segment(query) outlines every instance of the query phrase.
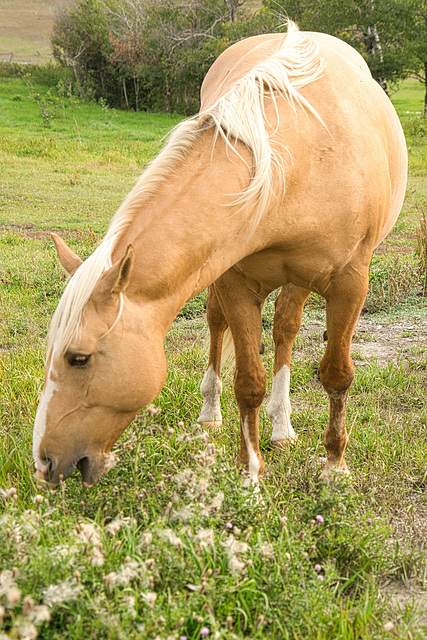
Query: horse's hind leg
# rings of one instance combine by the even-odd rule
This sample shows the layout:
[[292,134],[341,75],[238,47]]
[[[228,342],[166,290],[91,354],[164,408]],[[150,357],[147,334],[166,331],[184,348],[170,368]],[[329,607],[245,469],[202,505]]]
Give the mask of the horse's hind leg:
[[348,468],[345,459],[345,453],[348,443],[348,436],[345,424],[346,402],[349,388],[354,378],[354,367],[350,354],[351,340],[366,296],[368,285],[368,270],[362,267],[348,272],[340,276],[340,280],[331,285],[326,304],[326,314],[328,338],[326,350],[320,365],[320,376],[323,386],[329,395],[330,405],[329,421],[324,433],[323,440],[327,453],[327,460],[323,471],[320,479],[327,479],[337,472],[348,474]]
[[304,305],[310,291],[290,284],[284,287],[276,300],[274,320],[273,335],[275,346],[274,374],[270,399],[267,406],[267,413],[272,422],[271,446],[279,448],[285,446],[297,438],[296,434],[290,422],[291,406],[289,398],[290,372],[292,345],[300,327]]
[[235,349],[236,365],[234,380],[234,390],[240,413],[241,441],[239,464],[243,465],[249,472],[252,482],[256,482],[264,470],[265,465],[259,450],[258,423],[259,408],[265,396],[266,373],[261,361],[259,351],[262,330],[261,309],[264,301],[269,291],[265,290],[261,284],[249,279],[234,269],[230,269],[214,283],[214,287],[233,337]]
[[203,399],[203,405],[198,420],[200,424],[217,427],[222,425],[222,418],[220,406],[220,400],[222,389],[222,384],[220,378],[221,360],[223,337],[228,325],[214,290],[213,285],[208,289],[207,312],[207,319],[210,332],[210,346],[208,366],[200,388]]

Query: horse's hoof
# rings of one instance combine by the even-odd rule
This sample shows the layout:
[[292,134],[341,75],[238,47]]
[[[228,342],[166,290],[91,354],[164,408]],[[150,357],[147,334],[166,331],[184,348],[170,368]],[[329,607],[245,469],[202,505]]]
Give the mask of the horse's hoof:
[[295,444],[297,442],[298,436],[294,436],[296,437],[287,437],[289,438],[275,440],[270,442],[272,450],[273,449],[287,449],[291,446]]
[[211,421],[206,421],[204,420],[199,422],[200,425],[205,427],[208,428],[221,428],[222,426],[222,422],[216,421],[215,420]]
[[350,472],[345,462],[339,464],[333,465],[326,463],[325,467],[319,476],[319,480],[326,483],[330,486],[336,485],[336,483],[348,478],[350,476]]

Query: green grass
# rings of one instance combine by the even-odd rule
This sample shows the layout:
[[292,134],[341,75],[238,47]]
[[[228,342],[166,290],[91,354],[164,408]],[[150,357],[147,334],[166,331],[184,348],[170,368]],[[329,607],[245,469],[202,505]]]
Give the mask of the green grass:
[[[83,491],[77,474],[56,492],[40,497],[32,473],[32,425],[44,376],[45,339],[50,318],[65,283],[47,231],[59,230],[77,253],[87,256],[104,233],[110,218],[177,117],[113,112],[101,105],[82,104],[54,88],[50,92],[30,79],[1,78],[0,83],[0,353],[1,416],[0,431],[0,638],[87,639],[200,639],[203,626],[212,638],[289,638],[296,639],[425,638],[426,617],[425,498],[427,458],[426,425],[427,349],[417,336],[425,336],[426,304],[419,290],[418,260],[414,251],[416,232],[427,191],[425,139],[412,123],[408,136],[411,170],[407,201],[395,230],[373,259],[366,311],[353,343],[357,374],[350,395],[347,421],[351,436],[348,458],[353,478],[330,489],[317,483],[323,456],[322,434],[327,420],[328,402],[319,382],[317,364],[323,353],[324,309],[319,298],[311,298],[295,347],[291,388],[294,427],[300,435],[297,445],[279,453],[269,449],[270,425],[262,408],[259,435],[267,469],[257,496],[236,467],[239,416],[232,392],[232,370],[224,372],[223,428],[209,434],[195,424],[201,402],[199,387],[206,361],[204,294],[189,303],[172,326],[166,342],[169,370],[165,387],[156,401],[162,412],[155,418],[143,410],[116,446],[120,463],[90,491]],[[272,331],[273,297],[266,304],[264,320],[265,363],[270,383],[273,361]],[[393,97],[400,112],[418,110],[419,88],[410,81]],[[387,359],[366,355],[366,345],[387,348]]]

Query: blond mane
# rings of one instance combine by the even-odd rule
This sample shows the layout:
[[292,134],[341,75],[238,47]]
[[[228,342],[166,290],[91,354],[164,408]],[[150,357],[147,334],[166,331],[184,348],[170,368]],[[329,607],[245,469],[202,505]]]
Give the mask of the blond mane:
[[251,151],[254,159],[250,184],[242,193],[237,195],[235,203],[242,205],[249,202],[255,203],[256,214],[253,222],[253,229],[259,224],[273,193],[273,178],[278,172],[281,183],[281,191],[284,192],[283,149],[273,150],[267,128],[264,104],[267,95],[272,99],[277,112],[277,96],[285,97],[295,110],[297,106],[304,108],[321,120],[315,110],[300,93],[300,89],[319,78],[323,70],[323,64],[319,54],[317,44],[299,30],[295,23],[289,22],[287,34],[279,43],[277,51],[266,60],[256,65],[251,71],[236,82],[228,92],[209,108],[176,126],[163,150],[148,166],[117,211],[103,240],[94,252],[81,266],[67,284],[51,322],[48,341],[48,355],[54,347],[58,353],[64,353],[81,322],[83,311],[101,276],[112,264],[112,254],[117,241],[140,213],[145,202],[155,194],[159,187],[191,149],[202,131],[214,127],[217,136],[221,137],[229,148],[236,152],[235,141],[242,141]]

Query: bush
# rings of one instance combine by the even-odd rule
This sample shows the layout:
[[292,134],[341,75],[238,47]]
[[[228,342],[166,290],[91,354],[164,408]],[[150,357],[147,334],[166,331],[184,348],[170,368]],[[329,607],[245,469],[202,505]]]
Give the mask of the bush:
[[175,0],[150,1],[110,0],[102,3],[98,0],[76,0],[76,5],[59,14],[53,27],[52,44],[55,59],[73,71],[83,99],[103,99],[112,106],[137,109],[169,111],[190,115],[198,110],[200,85],[209,67],[222,51],[233,42],[247,36],[271,30],[269,20],[265,11],[256,15],[241,13],[237,15],[246,1],[226,3],[222,0],[198,0],[184,7]]
[[416,139],[425,139],[427,135],[427,121],[425,117],[419,116],[414,116],[407,121],[404,125],[404,131],[406,135]]

